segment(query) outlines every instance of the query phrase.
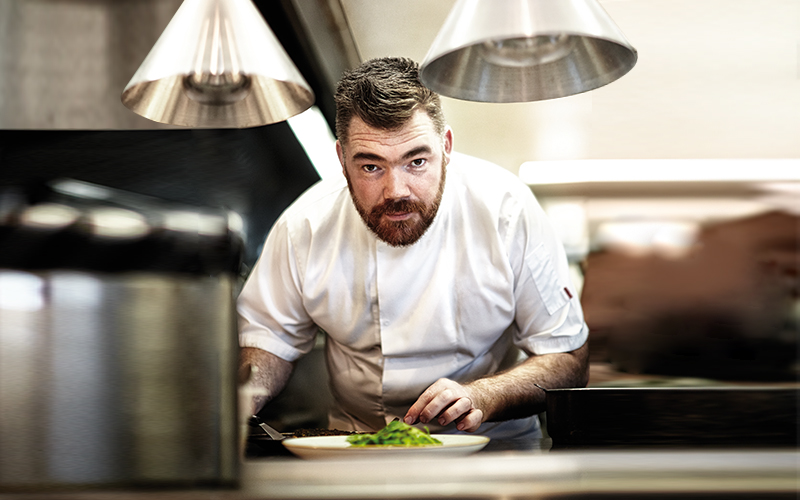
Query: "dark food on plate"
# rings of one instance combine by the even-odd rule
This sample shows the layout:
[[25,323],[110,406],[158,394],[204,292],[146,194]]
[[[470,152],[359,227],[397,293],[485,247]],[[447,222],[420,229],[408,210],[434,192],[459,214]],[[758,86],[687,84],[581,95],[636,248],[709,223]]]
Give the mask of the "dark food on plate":
[[372,434],[354,434],[347,437],[347,441],[353,446],[418,446],[441,445],[441,441],[431,436],[427,428],[423,431],[397,420],[391,422],[385,427],[376,433]]

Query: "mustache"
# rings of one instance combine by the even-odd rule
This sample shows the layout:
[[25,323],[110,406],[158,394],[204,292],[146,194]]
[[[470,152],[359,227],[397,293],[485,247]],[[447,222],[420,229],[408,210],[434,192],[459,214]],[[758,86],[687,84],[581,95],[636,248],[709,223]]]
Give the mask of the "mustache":
[[415,201],[407,199],[389,199],[372,208],[370,216],[379,217],[385,214],[412,212],[423,213],[426,208],[425,204],[419,201]]

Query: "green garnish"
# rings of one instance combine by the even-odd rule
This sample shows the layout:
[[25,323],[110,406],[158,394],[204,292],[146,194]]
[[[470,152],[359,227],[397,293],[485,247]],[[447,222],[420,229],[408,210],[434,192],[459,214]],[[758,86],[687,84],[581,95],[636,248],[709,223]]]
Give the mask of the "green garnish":
[[398,420],[390,422],[386,427],[375,433],[371,434],[354,434],[347,437],[347,441],[353,446],[411,446],[442,445],[441,441],[431,436],[426,426],[424,431],[411,426],[401,421]]

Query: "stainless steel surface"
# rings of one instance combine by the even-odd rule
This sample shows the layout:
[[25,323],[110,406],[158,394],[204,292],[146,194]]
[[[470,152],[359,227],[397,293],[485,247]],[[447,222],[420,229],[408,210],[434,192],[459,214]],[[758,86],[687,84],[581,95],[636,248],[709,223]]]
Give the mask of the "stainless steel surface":
[[[130,111],[120,100],[120,95],[181,5],[183,0],[138,0],[134,1],[102,0],[5,0],[0,3],[0,129],[52,129],[97,130],[163,129],[177,127],[166,123],[167,114],[158,122]],[[293,114],[307,108],[313,99],[308,90],[291,81],[266,81],[258,76],[252,89],[266,84],[271,92],[286,98],[300,96],[309,103],[301,108],[274,106],[268,98],[259,98],[255,104],[248,105],[248,111],[257,121],[268,115]],[[254,34],[249,30],[237,30],[237,39],[251,48],[255,46],[262,57],[267,57],[263,32]],[[201,116],[216,120],[228,115],[230,106],[214,110],[194,110]],[[264,30],[269,30],[258,11],[255,18],[248,15],[249,22],[263,25]],[[146,99],[157,89],[140,90],[139,99]],[[250,1],[239,0],[239,5],[255,10]],[[185,102],[188,113],[197,107]],[[270,58],[265,64],[272,66],[277,59]],[[161,105],[150,98],[151,105]]]
[[268,425],[262,422],[258,425],[274,440],[283,440],[284,436],[280,433]]
[[309,108],[314,103],[314,94],[251,0],[185,0],[122,93],[122,103],[138,114],[158,122],[194,127],[240,128],[264,125],[282,121]]
[[294,458],[251,461],[243,463],[242,488],[222,492],[218,490],[84,491],[62,493],[18,494],[0,493],[0,500],[161,500],[340,499],[500,499],[657,498],[752,499],[795,498],[798,487],[797,465],[800,458],[796,452],[764,450],[744,453],[738,450],[722,452],[624,452],[533,454],[528,453],[480,454],[468,457],[430,460],[375,460],[307,461]]
[[637,53],[610,17],[596,0],[459,0],[454,6],[421,65],[421,79],[427,86],[443,95],[464,100],[501,103],[534,101],[558,98],[593,90],[619,78],[632,69],[637,60]]
[[120,93],[180,4],[182,0],[142,0],[121,2],[116,0],[5,0],[0,3],[0,129],[74,129],[87,130],[168,128],[130,112],[119,100]]
[[707,495],[720,494],[750,493],[749,498],[764,498],[773,493],[793,494],[798,488],[798,454],[794,451],[777,451],[763,450],[744,452],[738,450],[705,452],[681,450],[672,452],[522,453],[480,453],[464,458],[407,460],[387,458],[383,459],[323,461],[306,460],[270,460],[246,462],[243,469],[242,492],[245,497],[256,498],[312,499],[393,498],[507,499],[513,498],[575,498],[584,495],[638,494],[637,499],[651,494],[659,498],[673,498],[682,494],[698,493]]
[[355,67],[360,63],[361,59],[349,28],[342,4],[339,0],[291,0],[291,4],[297,13],[303,34],[307,37],[309,45],[316,55],[321,68],[326,87],[333,90],[344,71]]
[[273,440],[279,441],[284,439],[285,436],[275,429],[261,420],[258,416],[254,415],[251,418],[251,425],[254,425],[261,429],[267,436]]
[[236,345],[233,303],[234,278],[138,272],[110,274],[60,270],[33,272],[0,270],[0,491],[93,487],[146,486],[190,487],[234,485],[238,478],[235,369]]

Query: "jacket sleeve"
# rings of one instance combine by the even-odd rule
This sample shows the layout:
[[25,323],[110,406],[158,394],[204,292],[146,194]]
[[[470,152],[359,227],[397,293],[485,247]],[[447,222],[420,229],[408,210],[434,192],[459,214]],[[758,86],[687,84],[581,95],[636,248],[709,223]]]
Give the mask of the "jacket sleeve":
[[509,216],[509,254],[516,276],[515,294],[517,335],[515,339],[515,345],[530,355],[572,351],[582,346],[588,338],[588,328],[585,322],[578,294],[571,282],[566,254],[544,211],[526,185],[520,196],[520,200]]
[[281,218],[275,223],[266,240],[262,253],[247,279],[237,300],[240,346],[260,348],[288,361],[293,361],[312,349],[317,331],[317,327],[308,315],[303,304],[302,289],[302,278],[297,263],[297,259],[285,219]]

